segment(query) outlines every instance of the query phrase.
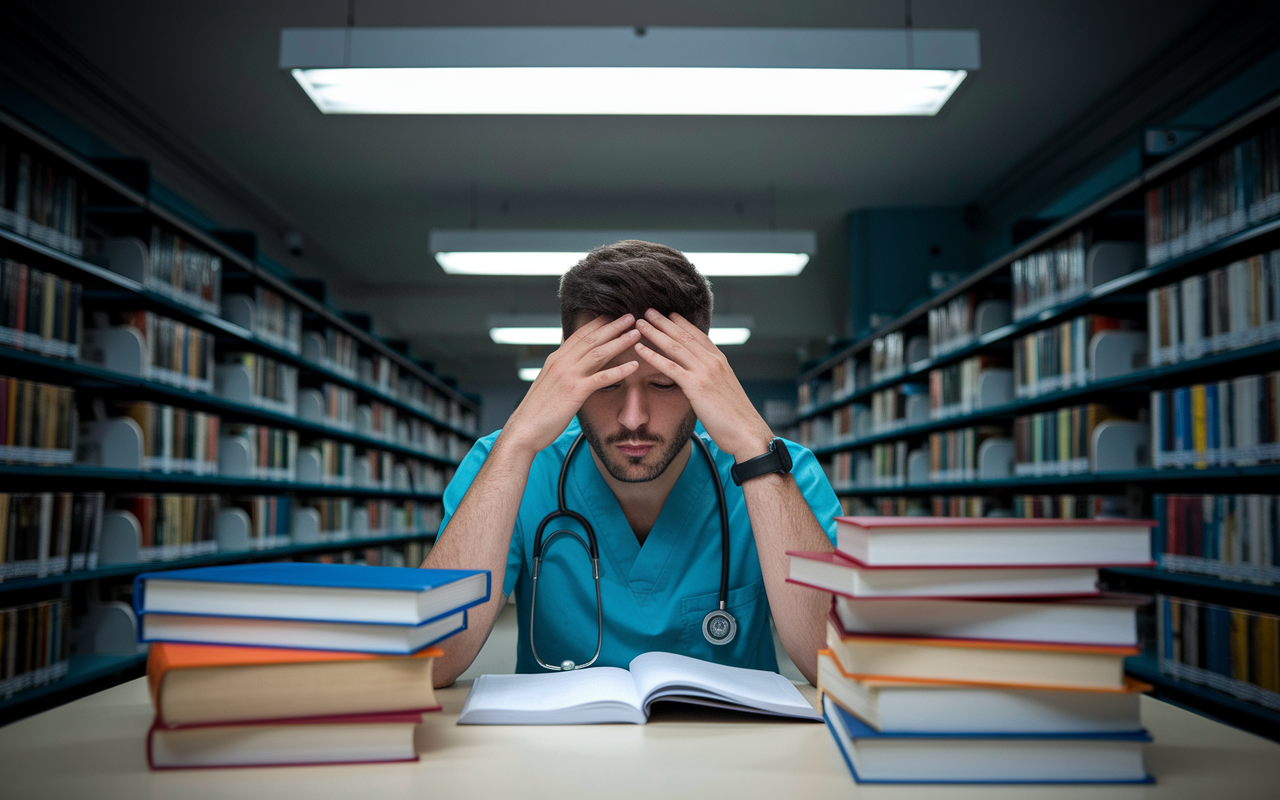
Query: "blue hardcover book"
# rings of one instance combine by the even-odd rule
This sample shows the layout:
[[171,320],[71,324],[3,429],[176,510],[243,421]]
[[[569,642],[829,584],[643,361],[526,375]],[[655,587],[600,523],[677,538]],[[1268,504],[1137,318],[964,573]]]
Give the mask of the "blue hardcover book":
[[483,570],[440,570],[303,563],[261,563],[144,573],[134,579],[134,606],[140,620],[139,633],[141,641],[169,641],[410,654],[466,628],[466,610],[490,599],[490,572]]
[[1192,432],[1190,388],[1185,387],[1173,390],[1173,411],[1174,451],[1180,453],[1190,451],[1192,447]]
[[1090,734],[880,733],[834,702],[828,695],[823,697],[823,717],[856,783],[955,784],[1044,784],[1153,783],[1143,764],[1142,744],[1152,741],[1146,732]]

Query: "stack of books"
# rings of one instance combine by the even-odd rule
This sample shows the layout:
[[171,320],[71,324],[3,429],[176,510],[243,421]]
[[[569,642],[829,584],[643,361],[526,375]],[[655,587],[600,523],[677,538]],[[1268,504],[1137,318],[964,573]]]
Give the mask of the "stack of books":
[[423,712],[439,709],[432,685],[433,660],[442,652],[434,644],[467,628],[467,609],[489,600],[489,571],[438,570],[311,563],[269,563],[145,573],[135,579],[134,600],[141,640],[152,643],[146,670],[156,714],[147,742],[148,761],[153,769],[352,763],[417,760],[412,737]]
[[878,783],[1149,783],[1141,745],[1150,740],[1140,722],[1138,697],[1147,687],[1124,676],[1124,658],[1138,653],[1136,615],[1144,598],[1100,594],[1097,585],[1099,567],[1150,565],[1150,521],[1119,519],[1082,520],[939,517],[840,517],[836,554],[791,553],[791,582],[835,593],[825,649],[819,653],[819,681],[826,721],[856,781]]

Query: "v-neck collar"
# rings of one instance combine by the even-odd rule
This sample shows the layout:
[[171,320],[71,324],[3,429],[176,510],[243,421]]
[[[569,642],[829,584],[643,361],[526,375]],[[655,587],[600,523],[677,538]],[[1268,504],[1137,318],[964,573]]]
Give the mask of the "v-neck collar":
[[661,592],[670,576],[664,574],[665,568],[679,548],[682,537],[697,533],[688,530],[690,518],[697,510],[712,477],[701,453],[691,452],[680,476],[671,490],[643,545],[639,543],[616,498],[589,453],[580,454],[571,468],[573,490],[593,525],[602,555],[610,559],[616,579],[626,583],[638,605],[645,605],[654,592]]

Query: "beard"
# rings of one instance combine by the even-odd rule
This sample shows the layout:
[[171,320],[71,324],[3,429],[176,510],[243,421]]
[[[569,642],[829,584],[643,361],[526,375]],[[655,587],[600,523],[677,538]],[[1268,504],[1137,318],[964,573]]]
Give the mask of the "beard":
[[[652,481],[664,473],[693,434],[698,419],[691,409],[687,416],[683,419],[674,436],[668,441],[661,436],[648,431],[646,425],[634,431],[623,430],[603,440],[598,431],[579,416],[579,423],[590,445],[611,476],[619,482],[636,483]],[[630,457],[619,454],[608,446],[624,441],[651,442],[655,444],[653,450],[641,457]],[[653,458],[655,451],[659,457]]]

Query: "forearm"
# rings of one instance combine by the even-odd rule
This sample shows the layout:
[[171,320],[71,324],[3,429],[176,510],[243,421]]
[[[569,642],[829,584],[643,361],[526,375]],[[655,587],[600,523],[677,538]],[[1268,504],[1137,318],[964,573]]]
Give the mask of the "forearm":
[[434,670],[434,681],[437,686],[449,685],[468,668],[485,642],[506,599],[502,586],[514,526],[532,462],[533,452],[505,441],[500,435],[451,519],[422,564],[424,568],[453,569],[487,569],[491,572],[492,588],[489,602],[468,610],[468,628],[443,643],[444,655],[437,660]]
[[784,647],[803,675],[816,685],[817,651],[825,646],[826,620],[831,601],[829,594],[786,582],[790,571],[787,551],[832,552],[832,545],[791,475],[772,474],[745,481],[743,488],[771,611]]

